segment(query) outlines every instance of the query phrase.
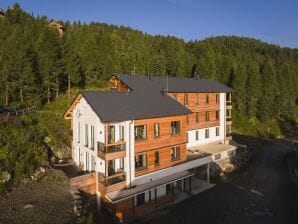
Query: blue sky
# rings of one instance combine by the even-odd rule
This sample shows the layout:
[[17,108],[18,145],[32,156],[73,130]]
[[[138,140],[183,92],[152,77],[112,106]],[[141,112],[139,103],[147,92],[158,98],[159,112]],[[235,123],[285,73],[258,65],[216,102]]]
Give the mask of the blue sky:
[[6,9],[14,3],[18,2],[24,10],[30,13],[49,16],[49,18],[73,21],[80,21],[88,23],[94,21],[127,26],[152,34],[172,35],[186,40],[197,39],[201,39],[212,36],[223,35],[237,35],[257,38],[270,43],[278,44],[282,46],[293,47],[298,48],[298,0],[104,0],[0,0],[0,8]]

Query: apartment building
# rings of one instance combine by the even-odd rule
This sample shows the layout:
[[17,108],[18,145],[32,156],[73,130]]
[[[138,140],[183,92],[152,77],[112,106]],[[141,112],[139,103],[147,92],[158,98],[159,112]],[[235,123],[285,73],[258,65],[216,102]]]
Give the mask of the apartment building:
[[231,127],[231,116],[227,116],[231,109],[231,94],[233,90],[213,80],[187,78],[144,76],[116,75],[111,78],[112,91],[108,92],[90,91],[82,91],[77,95],[65,114],[65,119],[71,119],[73,133],[72,144],[72,157],[76,164],[84,170],[95,174],[94,185],[99,207],[104,211],[114,216],[116,221],[120,222],[133,219],[144,215],[159,207],[175,201],[183,195],[191,195],[199,181],[195,176],[195,170],[199,167],[205,167],[207,175],[205,182],[209,184],[209,164],[224,159],[228,159],[235,154],[235,147],[229,144]]

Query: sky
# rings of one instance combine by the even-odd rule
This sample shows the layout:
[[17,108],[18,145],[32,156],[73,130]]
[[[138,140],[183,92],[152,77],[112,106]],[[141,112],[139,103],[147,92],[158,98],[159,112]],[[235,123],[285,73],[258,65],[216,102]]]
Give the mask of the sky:
[[55,20],[72,21],[79,21],[88,23],[93,21],[117,25],[124,25],[154,35],[158,34],[175,36],[186,41],[221,35],[235,35],[255,38],[270,43],[277,44],[284,47],[298,48],[298,0],[0,0],[0,8],[5,10],[16,2],[19,3],[24,10],[35,15],[45,15],[50,18]]

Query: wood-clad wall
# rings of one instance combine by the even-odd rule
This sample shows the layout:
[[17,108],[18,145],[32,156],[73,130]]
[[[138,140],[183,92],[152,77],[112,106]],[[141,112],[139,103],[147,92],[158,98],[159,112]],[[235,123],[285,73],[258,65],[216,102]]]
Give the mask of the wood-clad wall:
[[[141,140],[135,142],[135,155],[147,153],[147,168],[138,170],[136,170],[135,174],[136,176],[152,172],[157,170],[166,168],[181,162],[185,161],[187,156],[186,149],[187,136],[186,135],[186,116],[176,116],[159,118],[145,119],[135,121],[135,126],[142,125],[146,125],[147,129],[147,139]],[[171,135],[171,121],[180,121],[180,133],[176,135]],[[174,146],[180,146],[180,156],[178,160],[172,161],[171,158],[171,148]],[[159,129],[160,137],[154,137],[154,126],[155,122],[159,124]],[[155,165],[155,152],[159,150],[159,165]]]
[[[187,93],[188,95],[188,104],[184,105],[184,98],[186,93],[168,93],[168,95],[174,98],[174,95],[178,96],[177,97],[177,101],[181,104],[183,105],[193,112],[193,114],[188,115],[188,117],[187,130],[191,130],[194,129],[214,126],[218,126],[220,124],[220,120],[216,118],[216,111],[220,111],[220,101],[216,102],[216,95],[218,95],[218,99],[220,99],[219,94],[217,93]],[[206,114],[207,110],[209,113],[209,121],[206,121]],[[199,122],[197,122],[196,117],[196,112],[200,113],[199,114]],[[209,97],[209,102],[207,105],[206,100],[206,95],[210,96]],[[197,105],[197,99],[196,101],[197,94],[199,97],[199,102]]]

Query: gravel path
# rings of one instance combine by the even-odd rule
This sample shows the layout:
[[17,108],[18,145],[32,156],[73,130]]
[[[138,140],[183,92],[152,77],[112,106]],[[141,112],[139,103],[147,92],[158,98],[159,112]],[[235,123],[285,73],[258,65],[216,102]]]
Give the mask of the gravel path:
[[166,223],[177,224],[197,223],[220,224],[285,224],[298,223],[298,193],[294,191],[290,188],[289,177],[286,167],[285,160],[285,153],[290,147],[281,141],[264,147],[263,149],[259,149],[249,168],[238,177],[225,184],[220,184],[213,188],[172,207],[158,212],[154,214],[149,218],[142,222],[148,224],[162,224]]
[[0,223],[11,224],[17,223],[27,224],[25,223],[36,224],[55,224],[74,223],[75,219],[74,220],[72,198],[70,193],[69,182],[67,178],[62,171],[52,169],[47,171],[47,175],[39,181],[35,181],[24,184],[14,189],[3,198],[0,199]]

